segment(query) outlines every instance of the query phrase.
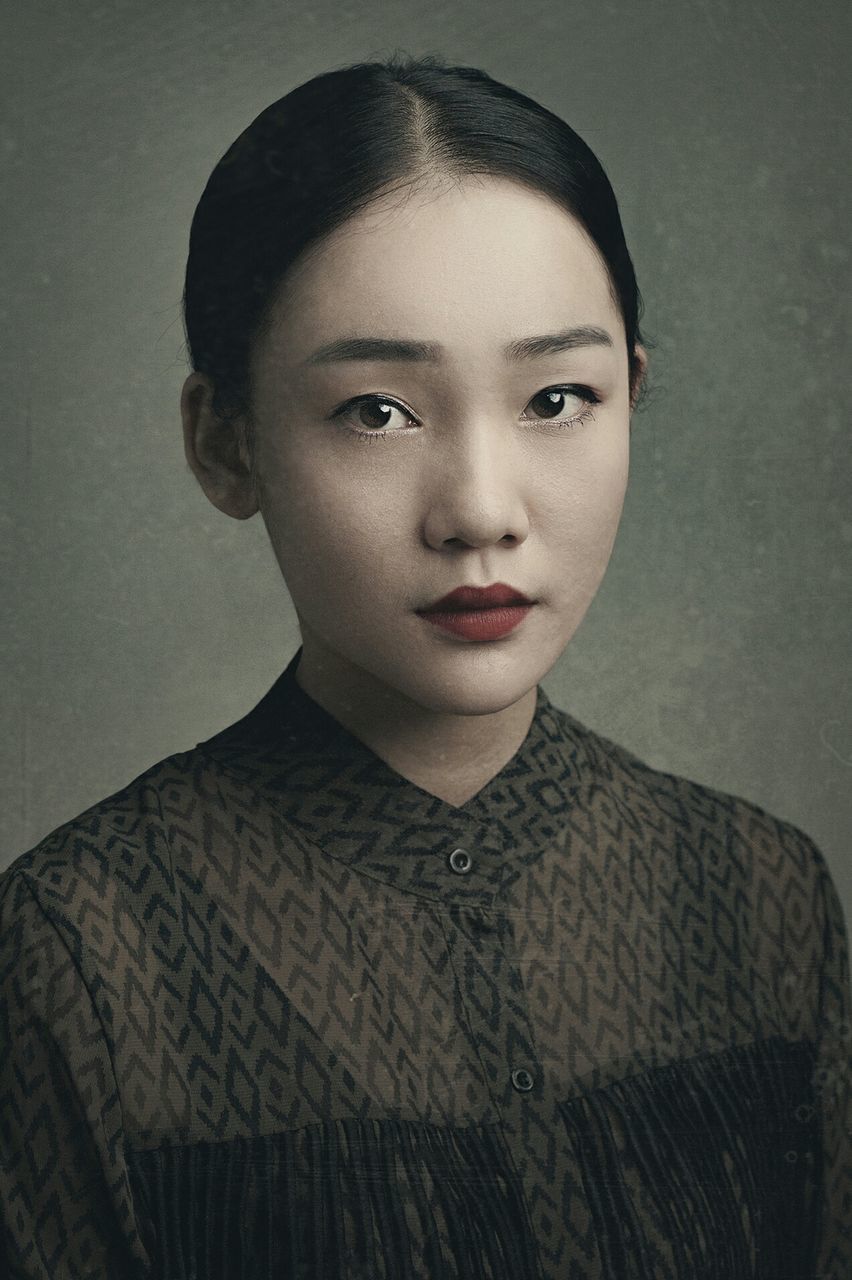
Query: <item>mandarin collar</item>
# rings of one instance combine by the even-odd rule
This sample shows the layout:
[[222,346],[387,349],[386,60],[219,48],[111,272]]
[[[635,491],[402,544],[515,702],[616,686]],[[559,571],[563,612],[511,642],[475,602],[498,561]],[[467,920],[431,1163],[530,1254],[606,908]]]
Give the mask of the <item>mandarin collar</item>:
[[302,652],[301,646],[270,689],[247,715],[195,747],[238,783],[256,791],[282,818],[329,855],[369,877],[426,899],[490,906],[496,894],[514,881],[547,847],[563,840],[571,811],[593,778],[582,725],[551,702],[541,685],[537,685],[535,710],[527,735],[512,758],[475,795],[459,806],[452,805],[402,776],[301,688],[294,677]]

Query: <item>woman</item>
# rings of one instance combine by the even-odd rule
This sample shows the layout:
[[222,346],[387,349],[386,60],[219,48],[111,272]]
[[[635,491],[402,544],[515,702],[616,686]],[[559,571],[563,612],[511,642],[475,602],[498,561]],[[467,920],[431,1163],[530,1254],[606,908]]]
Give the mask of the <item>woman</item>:
[[303,643],[265,698],[238,723],[159,764],[22,855],[2,878],[2,1184],[8,1270],[20,1276],[307,1277],[572,1277],[845,1277],[852,1275],[849,980],[843,913],[823,856],[806,833],[741,798],[654,769],[550,702],[540,686],[580,624],[606,571],[627,487],[630,422],[648,367],[636,283],[612,190],[596,158],[564,121],[480,72],[429,58],[361,64],[316,77],[262,112],[216,165],[193,218],[184,303],[191,369],[180,400],[186,457],[209,501],[236,520],[261,515],[297,613]]

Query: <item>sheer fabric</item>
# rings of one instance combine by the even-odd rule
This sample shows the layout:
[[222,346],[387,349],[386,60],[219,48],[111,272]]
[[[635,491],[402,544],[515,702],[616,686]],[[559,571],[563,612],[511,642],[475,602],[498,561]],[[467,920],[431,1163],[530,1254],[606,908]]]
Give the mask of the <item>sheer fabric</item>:
[[453,807],[400,776],[294,683],[300,651],[250,714],[212,738],[156,764],[120,791],[54,831],[0,876],[0,1189],[7,1274],[32,1280],[338,1277],[347,1280],[555,1280],[852,1277],[852,1128],[849,965],[843,911],[822,854],[807,834],[746,800],[652,768],[553,704],[539,686],[533,724],[516,756],[467,804]]

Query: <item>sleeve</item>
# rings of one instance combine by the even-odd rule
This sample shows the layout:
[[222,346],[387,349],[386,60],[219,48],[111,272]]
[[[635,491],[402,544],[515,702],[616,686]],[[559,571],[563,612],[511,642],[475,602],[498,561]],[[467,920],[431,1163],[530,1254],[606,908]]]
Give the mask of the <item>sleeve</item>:
[[137,1230],[125,1159],[120,1098],[107,1039],[87,987],[62,935],[41,907],[28,874],[11,869],[0,877],[0,1275],[11,1280],[140,1280],[150,1274],[149,1256]]
[[820,970],[817,1043],[818,1051],[815,1084],[821,1119],[823,1159],[823,1210],[816,1280],[846,1280],[852,1276],[852,994],[850,990],[850,969],[846,925],[840,900],[828,867],[821,852],[812,843],[817,865],[818,917],[823,929],[822,960]]

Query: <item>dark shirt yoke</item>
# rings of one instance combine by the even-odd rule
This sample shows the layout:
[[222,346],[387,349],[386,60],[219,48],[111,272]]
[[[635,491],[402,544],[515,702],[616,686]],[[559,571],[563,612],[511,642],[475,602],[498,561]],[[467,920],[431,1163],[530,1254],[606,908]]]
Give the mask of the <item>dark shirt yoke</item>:
[[300,650],[258,706],[221,734],[164,760],[48,836],[0,875],[0,1258],[0,1274],[32,1280],[214,1280],[328,1277],[343,1280],[794,1280],[852,1278],[852,1002],[844,915],[823,855],[806,833],[746,800],[652,768],[553,704],[539,685],[534,722],[516,755],[471,801],[453,807],[401,777],[303,692],[293,678]]

